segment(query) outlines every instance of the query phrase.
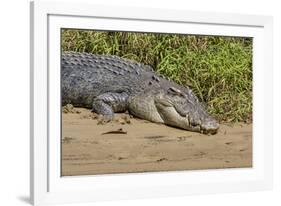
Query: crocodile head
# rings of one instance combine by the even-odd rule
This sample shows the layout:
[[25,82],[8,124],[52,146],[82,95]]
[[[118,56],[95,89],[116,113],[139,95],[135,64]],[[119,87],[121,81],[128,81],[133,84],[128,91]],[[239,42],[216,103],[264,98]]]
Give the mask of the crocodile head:
[[185,129],[187,130],[199,132],[207,134],[215,134],[220,126],[217,121],[207,113],[205,109],[201,104],[196,96],[192,92],[190,89],[178,86],[176,87],[170,87],[156,95],[154,99],[154,103],[157,110],[162,119],[165,124]]
[[163,123],[171,126],[180,128],[191,131],[198,132],[206,134],[214,134],[218,131],[219,126],[218,122],[212,117],[208,114],[197,98],[192,92],[189,88],[182,87],[176,84],[169,87],[162,87],[155,90],[151,90],[143,93],[143,95],[132,98],[129,105],[130,110],[135,116],[155,122]]

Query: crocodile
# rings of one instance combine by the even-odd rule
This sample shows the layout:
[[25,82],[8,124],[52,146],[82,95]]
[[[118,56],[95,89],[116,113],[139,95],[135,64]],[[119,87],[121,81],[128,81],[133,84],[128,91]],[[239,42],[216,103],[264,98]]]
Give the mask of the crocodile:
[[214,134],[218,131],[219,123],[208,113],[203,105],[193,93],[189,87],[182,86],[155,72],[151,66],[140,63],[113,55],[97,55],[88,53],[68,52],[63,52],[61,56],[61,89],[62,105],[71,104],[75,106],[90,108],[94,112],[101,115],[105,121],[112,121],[115,113],[128,111],[133,116],[153,122],[158,123],[162,123],[166,125],[179,128],[190,131],[198,132],[206,134]]

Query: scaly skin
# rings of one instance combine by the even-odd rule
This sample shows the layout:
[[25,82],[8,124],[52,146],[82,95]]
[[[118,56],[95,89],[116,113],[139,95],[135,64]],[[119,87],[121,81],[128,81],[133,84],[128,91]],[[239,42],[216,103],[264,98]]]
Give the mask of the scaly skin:
[[151,67],[115,56],[96,55],[85,53],[66,52],[62,54],[61,66],[62,88],[62,105],[69,103],[74,105],[88,108],[92,108],[95,113],[102,114],[105,120],[112,120],[114,116],[114,112],[123,112],[127,110],[135,116],[154,122],[162,123],[187,130],[213,134],[217,132],[219,125],[205,110],[197,98],[188,87],[181,86],[155,73]]

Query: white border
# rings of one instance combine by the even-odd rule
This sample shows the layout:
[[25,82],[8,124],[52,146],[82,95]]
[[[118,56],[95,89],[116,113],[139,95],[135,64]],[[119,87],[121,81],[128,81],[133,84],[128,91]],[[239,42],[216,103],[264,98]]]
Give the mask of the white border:
[[[80,201],[91,201],[148,197],[174,196],[192,194],[202,194],[222,192],[234,192],[267,189],[272,188],[272,73],[272,19],[268,17],[200,12],[175,11],[171,10],[107,7],[89,4],[64,3],[44,1],[31,2],[31,50],[32,54],[31,63],[31,167],[31,199],[34,204],[75,202]],[[75,28],[109,30],[164,32],[215,35],[238,36],[247,36],[254,37],[253,73],[254,83],[254,104],[253,159],[254,167],[250,169],[235,169],[155,173],[87,176],[68,177],[60,178],[60,109],[59,104],[60,96],[60,40],[59,36],[61,27],[68,28]]]

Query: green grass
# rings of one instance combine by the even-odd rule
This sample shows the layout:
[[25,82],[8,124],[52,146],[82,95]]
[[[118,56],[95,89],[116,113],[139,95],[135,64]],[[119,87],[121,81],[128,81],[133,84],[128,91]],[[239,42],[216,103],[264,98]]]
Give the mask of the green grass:
[[186,35],[121,32],[102,32],[82,30],[62,30],[62,47],[63,51],[68,51],[87,52],[97,54],[109,54],[116,55],[150,65],[158,72],[166,76],[180,84],[190,87],[202,102],[206,104],[209,112],[222,122],[236,122],[238,121],[251,122],[252,114],[252,39],[248,38]]

